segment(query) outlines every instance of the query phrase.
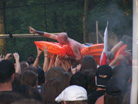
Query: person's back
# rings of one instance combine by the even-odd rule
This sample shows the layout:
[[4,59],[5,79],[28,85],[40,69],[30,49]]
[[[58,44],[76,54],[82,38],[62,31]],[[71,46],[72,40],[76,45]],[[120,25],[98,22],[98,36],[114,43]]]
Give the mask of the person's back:
[[70,38],[69,37],[69,41],[72,46],[76,45],[79,50],[80,50],[84,47],[86,46],[82,44]]
[[64,81],[59,78],[55,77],[56,78],[52,78],[48,80],[44,86],[44,89],[42,94],[44,103],[47,104],[56,104],[55,100],[54,100],[62,91],[63,90],[67,87],[64,82]]
[[21,79],[21,84],[24,85],[32,86],[32,87],[36,88],[38,83],[38,78],[36,73],[31,70],[27,70],[22,74]]

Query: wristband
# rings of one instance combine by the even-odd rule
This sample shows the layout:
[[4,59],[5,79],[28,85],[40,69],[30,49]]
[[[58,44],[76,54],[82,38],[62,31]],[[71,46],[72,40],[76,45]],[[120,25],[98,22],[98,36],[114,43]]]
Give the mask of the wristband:
[[44,32],[42,31],[36,30],[36,34],[37,33],[42,36],[44,35]]

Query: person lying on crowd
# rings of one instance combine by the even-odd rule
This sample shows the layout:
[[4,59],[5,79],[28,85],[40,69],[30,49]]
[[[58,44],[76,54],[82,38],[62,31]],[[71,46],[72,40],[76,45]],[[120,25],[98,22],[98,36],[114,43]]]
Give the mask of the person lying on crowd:
[[46,37],[49,38],[53,39],[58,41],[60,45],[69,45],[71,48],[75,56],[75,60],[79,62],[81,61],[81,56],[80,51],[85,45],[82,44],[68,37],[67,33],[63,32],[62,32],[57,35],[56,35],[46,32],[39,31],[34,29],[35,28],[29,27],[30,31],[30,33],[38,33],[38,34]]

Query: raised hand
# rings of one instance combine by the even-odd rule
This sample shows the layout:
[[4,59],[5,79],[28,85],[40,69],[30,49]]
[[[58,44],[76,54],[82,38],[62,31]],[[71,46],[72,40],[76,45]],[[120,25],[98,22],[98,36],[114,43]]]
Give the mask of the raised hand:
[[19,61],[20,56],[19,55],[17,52],[13,54],[15,60],[18,61]]
[[8,60],[12,59],[12,55],[13,57],[12,53],[7,53],[5,57],[6,60]]
[[41,50],[37,47],[36,46],[37,50],[37,56],[39,57],[41,55],[42,51],[43,50]]
[[36,33],[36,30],[33,28],[29,26],[30,32],[31,33]]

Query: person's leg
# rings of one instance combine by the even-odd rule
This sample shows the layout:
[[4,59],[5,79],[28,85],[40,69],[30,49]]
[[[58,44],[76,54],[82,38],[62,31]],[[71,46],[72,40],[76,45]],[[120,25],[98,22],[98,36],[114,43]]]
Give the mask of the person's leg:
[[123,35],[121,40],[110,50],[115,54],[119,48],[125,44],[129,45],[128,44],[130,41],[131,43],[132,38],[126,35]]

